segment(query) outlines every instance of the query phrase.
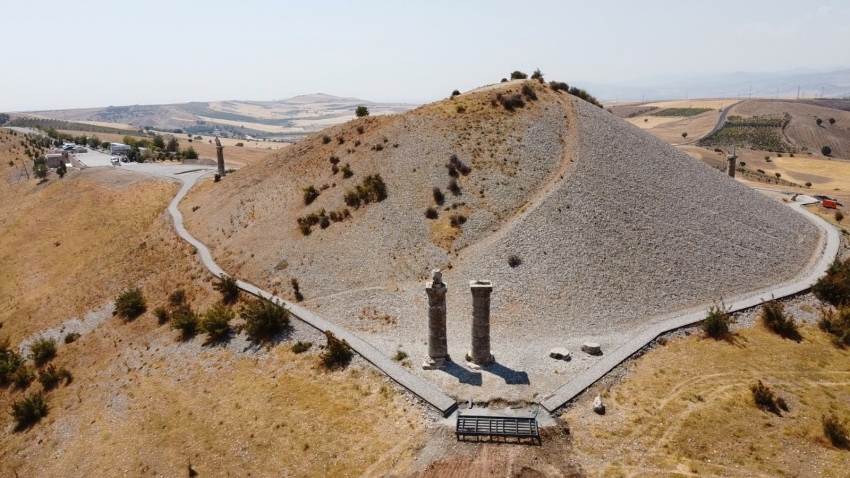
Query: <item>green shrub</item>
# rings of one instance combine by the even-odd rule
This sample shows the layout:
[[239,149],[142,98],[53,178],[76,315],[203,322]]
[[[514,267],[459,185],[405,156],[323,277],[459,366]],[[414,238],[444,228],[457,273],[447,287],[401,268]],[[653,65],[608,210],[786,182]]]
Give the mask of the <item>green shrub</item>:
[[821,126],[823,122],[824,121],[820,118],[817,118],[816,120],[816,124],[819,126]]
[[11,381],[18,389],[26,389],[35,378],[35,373],[32,368],[24,364],[22,364],[13,371],[10,376]]
[[330,143],[331,139],[330,136],[326,135],[324,135],[323,134],[322,139],[323,144],[327,144]]
[[361,204],[368,204],[372,202],[380,202],[387,198],[387,191],[386,186],[379,174],[367,176],[363,181],[361,185],[356,186],[355,189],[350,190],[345,193],[344,200],[347,205],[355,208],[359,208]]
[[173,307],[183,304],[185,301],[185,290],[181,289],[177,289],[168,296],[168,301],[169,305]]
[[452,98],[461,94],[459,91],[460,90],[454,90],[451,94],[451,96]]
[[432,190],[432,194],[435,202],[438,205],[443,205],[445,200],[445,199],[444,195],[440,189],[440,188],[435,186]]
[[841,347],[850,346],[850,306],[846,305],[840,305],[836,310],[826,307],[822,307],[820,311],[820,318],[818,324],[819,328],[825,332],[833,336],[832,340],[834,345]]
[[524,84],[521,90],[523,95],[530,100],[533,101],[537,100],[538,98],[534,90],[530,85],[526,84]]
[[750,388],[755,405],[760,409],[776,413],[777,412],[776,399],[773,391],[759,380],[756,384],[751,385]]
[[507,261],[510,267],[513,268],[517,267],[522,264],[522,259],[521,261],[520,257],[515,254],[512,254],[508,256]]
[[317,190],[311,185],[302,189],[303,193],[303,197],[305,205],[311,204],[321,193]]
[[824,276],[820,278],[812,288],[812,290],[816,297],[822,301],[828,302],[835,306],[846,303],[850,304],[850,259],[846,259],[843,263],[837,257],[831,265]]
[[408,354],[405,352],[401,350],[397,350],[396,354],[391,358],[395,361],[400,362],[407,358]]
[[702,323],[702,328],[706,336],[716,339],[725,339],[729,334],[729,326],[732,321],[731,315],[726,310],[725,305],[721,302],[720,306],[717,305],[710,307],[706,318]]
[[844,218],[844,216],[842,212],[837,210],[834,215],[836,222],[840,223]]
[[535,70],[531,76],[531,79],[536,80],[542,83],[544,82],[544,76],[540,69],[539,68]]
[[346,179],[352,177],[354,173],[353,172],[350,167],[349,163],[347,163],[343,166],[342,166],[341,170],[343,174],[343,178]]
[[119,294],[115,301],[115,309],[118,316],[128,320],[134,319],[143,313],[146,309],[146,301],[141,291],[137,286],[131,289],[127,289]]
[[65,335],[64,340],[64,344],[69,344],[74,342],[80,338],[81,336],[79,333],[73,332]]
[[159,306],[153,311],[154,315],[157,319],[158,323],[161,325],[169,321],[169,312],[165,307]]
[[12,415],[16,422],[16,429],[20,430],[31,426],[47,415],[48,411],[48,407],[43,393],[39,392],[27,396],[20,400],[14,401],[12,405]]
[[327,369],[344,368],[350,361],[353,354],[347,341],[338,339],[332,332],[326,330],[325,335],[327,339],[327,343],[320,357],[322,365]]
[[522,79],[527,79],[528,75],[518,70],[515,71],[510,74],[510,78],[511,80]]
[[312,342],[305,342],[297,341],[292,347],[292,352],[296,354],[300,354],[305,352],[309,350],[312,346]]
[[213,288],[222,294],[222,302],[225,304],[233,304],[237,302],[239,298],[240,289],[239,289],[236,278],[223,273],[214,283]]
[[850,448],[850,439],[847,425],[840,420],[833,412],[828,416],[822,416],[822,426],[825,437],[837,448]]
[[5,386],[15,381],[15,372],[20,368],[25,367],[25,358],[20,355],[16,352],[8,347],[8,338],[4,343],[0,343],[0,345],[6,345],[6,348],[0,350],[0,386]]
[[171,324],[172,328],[180,331],[182,340],[187,340],[193,337],[196,333],[198,328],[199,322],[198,318],[196,314],[189,305],[184,304],[175,308],[172,312]]
[[800,337],[796,323],[792,315],[786,315],[784,304],[775,300],[771,300],[763,303],[760,318],[764,326],[773,332],[785,338],[799,339]]
[[425,213],[425,217],[428,219],[437,219],[438,217],[438,213],[437,211],[434,207],[430,206],[426,208]]
[[270,340],[282,330],[289,325],[289,311],[282,306],[264,298],[258,298],[250,301],[240,309],[240,315],[245,321],[245,330],[247,334],[253,341],[258,342]]
[[811,182],[807,182],[805,183],[806,187],[811,187],[812,185],[812,183]]
[[303,300],[303,296],[300,291],[300,287],[299,283],[297,279],[293,277],[290,281],[290,284],[293,290],[293,292],[297,301],[299,301],[299,302]]
[[202,319],[199,324],[202,331],[208,334],[211,341],[217,341],[226,337],[230,329],[229,323],[235,316],[234,312],[222,304],[215,304],[205,312]]
[[830,156],[832,152],[831,147],[827,146],[823,146],[821,150],[822,154],[825,156]]
[[[355,111],[355,113],[358,118],[367,116],[369,115],[369,111],[367,107],[365,106],[358,106]],[[360,131],[359,128],[358,131]]]
[[55,357],[57,349],[55,340],[51,338],[39,338],[34,341],[30,347],[31,352],[30,357],[39,367]]
[[556,92],[561,91],[568,92],[569,90],[569,86],[566,82],[562,82],[552,81],[549,84],[551,89]]
[[64,379],[67,386],[73,379],[71,372],[65,368],[56,369],[54,365],[51,364],[39,371],[38,380],[46,391],[52,390],[54,388]]

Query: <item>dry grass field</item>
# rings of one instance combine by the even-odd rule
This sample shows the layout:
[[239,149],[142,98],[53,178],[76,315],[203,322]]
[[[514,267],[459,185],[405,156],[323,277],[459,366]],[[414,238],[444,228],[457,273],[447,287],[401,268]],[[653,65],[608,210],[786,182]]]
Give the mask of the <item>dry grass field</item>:
[[[47,393],[48,415],[29,429],[15,431],[10,411],[10,403],[43,388],[37,381],[25,388],[0,388],[0,476],[186,476],[190,465],[201,476],[335,476],[384,475],[389,468],[404,470],[422,440],[422,411],[372,370],[356,361],[347,370],[328,372],[318,368],[317,346],[301,356],[290,352],[291,338],[267,348],[246,346],[240,335],[228,346],[206,346],[203,335],[182,343],[171,327],[159,325],[151,312],[175,290],[182,287],[191,306],[200,312],[220,298],[191,247],[176,236],[165,210],[178,185],[135,173],[94,168],[39,183],[34,179],[0,187],[0,339],[9,339],[13,346],[50,329],[61,338],[74,318],[95,317],[93,327],[70,345],[60,341],[53,365],[70,369],[74,381]],[[140,285],[148,301],[147,312],[128,323],[109,314],[111,302],[123,287]],[[0,156],[6,151],[0,136]]]
[[[847,420],[850,415],[850,352],[833,347],[826,334],[811,325],[802,327],[802,342],[784,339],[758,325],[738,331],[728,343],[704,338],[701,332],[669,341],[628,365],[628,377],[613,386],[597,385],[561,417],[570,425],[576,454],[590,476],[638,476],[642,477],[691,476],[813,476],[844,477],[850,464],[850,452],[834,448],[823,436],[821,417],[832,412]],[[759,380],[769,386],[788,403],[789,410],[775,414],[758,409],[754,404],[749,387]],[[604,417],[592,412],[590,403],[598,392],[608,405]]]

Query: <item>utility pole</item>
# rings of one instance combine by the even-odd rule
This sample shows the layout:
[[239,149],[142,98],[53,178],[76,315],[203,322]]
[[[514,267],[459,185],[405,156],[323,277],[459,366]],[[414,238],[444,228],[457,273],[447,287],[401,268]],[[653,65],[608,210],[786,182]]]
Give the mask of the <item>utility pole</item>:
[[750,84],[749,93],[749,99],[751,99],[752,90],[752,86]]
[[797,99],[798,101],[800,98],[800,86],[798,86]]

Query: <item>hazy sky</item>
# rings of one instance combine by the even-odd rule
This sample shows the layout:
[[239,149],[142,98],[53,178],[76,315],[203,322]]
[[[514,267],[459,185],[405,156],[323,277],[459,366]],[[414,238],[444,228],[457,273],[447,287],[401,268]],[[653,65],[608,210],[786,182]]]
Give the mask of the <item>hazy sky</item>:
[[617,1],[368,1],[155,1],[38,1],[0,0],[0,111],[10,111],[235,99],[269,100],[316,92],[381,101],[431,101],[452,92],[495,82],[516,69],[530,72],[539,67],[549,79],[609,83],[658,74],[692,74],[743,71],[778,71],[804,67],[820,69],[850,66],[850,3],[846,1],[733,0],[693,1],[669,0]]

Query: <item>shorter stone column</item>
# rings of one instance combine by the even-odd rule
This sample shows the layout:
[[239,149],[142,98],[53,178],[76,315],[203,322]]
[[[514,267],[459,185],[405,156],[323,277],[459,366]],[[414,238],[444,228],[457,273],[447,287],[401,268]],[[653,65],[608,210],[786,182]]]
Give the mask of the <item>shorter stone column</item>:
[[470,353],[473,365],[482,366],[494,362],[494,358],[491,353],[490,342],[490,297],[492,290],[492,282],[484,280],[470,281],[470,287],[473,298],[472,346]]
[[446,299],[447,285],[441,281],[441,272],[438,268],[432,271],[432,281],[426,282],[426,291],[428,298],[429,331],[428,348],[428,357],[423,364],[423,369],[430,370],[442,367],[451,360],[448,354],[447,345],[446,320]]
[[729,153],[727,157],[728,161],[728,166],[727,171],[729,176],[733,178],[735,177],[736,167],[736,161],[737,157],[735,153],[734,145],[731,153]]

